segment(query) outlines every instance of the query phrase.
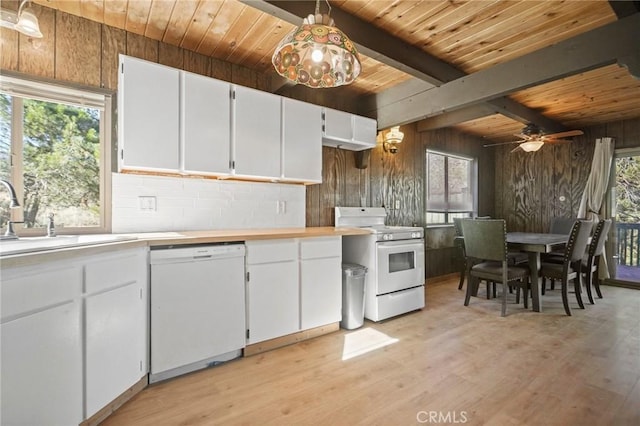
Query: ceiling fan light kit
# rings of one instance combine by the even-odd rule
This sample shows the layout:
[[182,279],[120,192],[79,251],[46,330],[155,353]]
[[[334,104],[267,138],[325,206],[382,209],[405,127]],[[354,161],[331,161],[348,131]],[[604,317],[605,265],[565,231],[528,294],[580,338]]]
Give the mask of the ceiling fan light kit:
[[530,141],[527,141],[520,144],[519,147],[520,148],[526,152],[534,152],[540,149],[544,144],[544,142],[540,140],[535,141],[534,140]]
[[520,149],[526,152],[534,152],[539,150],[545,143],[570,143],[572,140],[558,139],[562,137],[568,137],[581,135],[585,133],[580,130],[572,130],[550,134],[546,134],[536,125],[530,122],[520,133],[515,135],[522,140],[490,144],[485,144],[484,147],[488,147],[505,145],[517,143],[520,144],[510,152],[514,152]]
[[326,14],[319,14],[319,0],[316,0],[315,14],[306,16],[301,25],[285,36],[276,49],[272,57],[273,66],[278,74],[297,84],[301,84],[314,88],[329,88],[350,84],[357,78],[361,71],[361,63],[354,44],[342,31],[335,27],[333,19],[329,15],[330,11]]
[[23,0],[20,4],[18,11],[16,12],[10,10],[2,9],[0,11],[0,26],[13,29],[27,36],[35,38],[42,38],[43,36],[39,28],[39,23],[37,18],[35,15],[27,6],[30,0]]

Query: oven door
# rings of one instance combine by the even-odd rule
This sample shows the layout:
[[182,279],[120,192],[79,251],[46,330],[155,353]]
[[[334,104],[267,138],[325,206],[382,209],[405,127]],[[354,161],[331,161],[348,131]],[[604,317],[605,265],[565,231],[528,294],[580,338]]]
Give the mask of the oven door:
[[418,286],[423,285],[425,280],[424,267],[424,239],[416,240],[385,241],[376,243],[377,261],[377,295],[383,294]]

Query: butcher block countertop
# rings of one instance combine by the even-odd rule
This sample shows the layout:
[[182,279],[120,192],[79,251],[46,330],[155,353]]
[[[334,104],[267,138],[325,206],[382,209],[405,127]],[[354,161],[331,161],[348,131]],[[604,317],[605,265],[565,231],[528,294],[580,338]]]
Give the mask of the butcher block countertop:
[[212,243],[255,240],[290,238],[320,237],[331,236],[358,235],[366,235],[372,232],[366,229],[354,228],[314,227],[308,227],[306,228],[281,228],[232,230],[191,231],[129,234],[139,239],[146,240],[150,246],[166,245]]
[[70,259],[77,256],[98,254],[135,247],[146,246],[167,246],[171,245],[237,242],[272,239],[356,235],[367,235],[372,232],[366,229],[354,228],[312,227],[305,228],[292,228],[244,229],[168,232],[117,234],[122,240],[105,243],[87,244],[80,246],[71,246],[51,247],[42,250],[25,253],[2,255],[0,259],[1,268],[31,266],[50,261],[60,261]]

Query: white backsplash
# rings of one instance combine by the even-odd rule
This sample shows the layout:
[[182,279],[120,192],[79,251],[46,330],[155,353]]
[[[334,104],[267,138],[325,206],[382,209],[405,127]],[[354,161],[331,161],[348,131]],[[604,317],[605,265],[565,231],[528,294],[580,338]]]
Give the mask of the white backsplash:
[[[303,185],[173,177],[112,173],[112,233],[200,230],[305,227],[305,189]],[[155,203],[155,210],[146,210],[140,207],[145,203]],[[139,197],[156,197],[146,199]]]

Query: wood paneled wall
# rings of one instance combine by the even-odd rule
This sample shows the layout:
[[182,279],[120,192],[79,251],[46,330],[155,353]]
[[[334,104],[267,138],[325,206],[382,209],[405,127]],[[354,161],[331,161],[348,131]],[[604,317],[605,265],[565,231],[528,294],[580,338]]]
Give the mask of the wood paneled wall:
[[556,216],[573,217],[577,216],[579,205],[590,172],[596,138],[613,137],[617,148],[640,147],[640,119],[615,122],[583,129],[585,134],[575,138],[573,143],[558,145],[548,145],[534,153],[510,153],[512,146],[496,148],[495,209],[496,217],[506,218],[508,229],[513,231],[536,232],[544,232],[549,229],[551,218]]
[[[479,215],[493,215],[493,191],[485,189],[494,187],[493,152],[482,148],[482,140],[450,129],[444,129],[421,133],[417,132],[415,124],[400,127],[405,136],[397,154],[392,154],[384,151],[380,142],[371,152],[367,169],[357,169],[355,152],[323,147],[323,184],[308,186],[306,202],[307,226],[334,226],[334,206],[386,207],[388,212],[387,223],[391,225],[408,225],[425,226],[425,154],[427,148],[475,157],[479,159],[479,188],[483,194],[479,202]],[[458,271],[459,253],[453,247],[453,227],[427,228],[426,237],[427,278]],[[397,199],[401,205],[395,209]]]

